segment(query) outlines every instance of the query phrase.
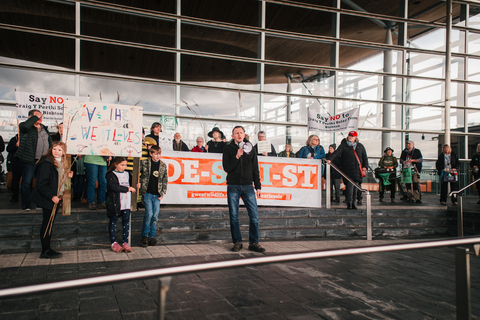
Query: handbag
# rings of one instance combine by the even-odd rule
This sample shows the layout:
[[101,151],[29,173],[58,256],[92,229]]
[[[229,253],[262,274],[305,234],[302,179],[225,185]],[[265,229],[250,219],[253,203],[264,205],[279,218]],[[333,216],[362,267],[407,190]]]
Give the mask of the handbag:
[[355,151],[355,150],[352,146],[352,149],[358,162],[360,170],[360,173],[362,178],[366,177],[367,173],[366,175],[366,170],[364,171],[357,154]]

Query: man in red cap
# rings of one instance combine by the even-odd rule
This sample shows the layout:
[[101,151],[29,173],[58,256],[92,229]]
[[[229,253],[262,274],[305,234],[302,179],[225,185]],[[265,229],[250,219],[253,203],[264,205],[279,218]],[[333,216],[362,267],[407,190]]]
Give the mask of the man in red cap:
[[[368,166],[368,159],[365,147],[360,143],[358,141],[358,135],[356,131],[350,131],[347,138],[343,139],[340,145],[330,157],[327,161],[329,164],[337,158],[340,158],[341,168],[344,174],[360,187],[362,182],[362,170],[365,174]],[[346,191],[347,209],[357,209],[355,202],[357,193],[361,192],[356,188],[348,180],[344,179],[346,186]]]

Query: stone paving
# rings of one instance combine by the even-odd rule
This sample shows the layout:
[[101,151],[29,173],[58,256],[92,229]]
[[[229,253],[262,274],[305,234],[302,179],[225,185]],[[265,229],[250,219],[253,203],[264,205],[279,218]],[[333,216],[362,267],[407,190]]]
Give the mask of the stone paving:
[[[167,296],[166,319],[293,319],[297,320],[316,319],[455,319],[455,273],[453,248],[427,249],[345,256],[288,263],[280,263],[174,276]],[[0,288],[102,275],[159,267],[261,256],[244,249],[238,253],[229,252],[231,245],[223,242],[208,244],[177,245],[143,248],[135,247],[132,254],[116,254],[106,249],[65,251],[63,258],[51,261],[38,258],[38,253],[4,254],[0,256]],[[137,281],[7,299],[0,299],[0,319],[152,319],[156,316],[158,300],[158,280]],[[262,243],[267,250],[267,255],[400,243],[408,242],[403,240],[341,240],[269,242]],[[480,257],[471,257],[473,319],[480,319]]]

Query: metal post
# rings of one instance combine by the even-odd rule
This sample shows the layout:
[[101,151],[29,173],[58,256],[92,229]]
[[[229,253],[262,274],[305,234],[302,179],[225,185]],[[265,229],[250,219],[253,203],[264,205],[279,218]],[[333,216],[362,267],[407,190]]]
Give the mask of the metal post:
[[[179,85],[181,81],[181,52],[180,54],[181,46],[181,18],[176,18],[176,23],[175,48],[178,50],[175,55],[175,71],[174,78],[176,83],[175,88],[175,115],[180,114],[181,92],[181,86]],[[176,0],[176,13],[177,17],[181,16],[181,0]]]
[[367,190],[366,195],[366,208],[367,228],[367,241],[372,241],[372,219],[371,200],[371,195]]
[[457,320],[470,320],[471,318],[470,284],[470,261],[469,248],[457,247],[455,250],[455,269],[456,291],[456,308]]
[[326,171],[326,208],[329,209],[331,208],[331,179],[330,164],[326,163],[325,169]]
[[458,237],[462,238],[464,237],[463,226],[463,200],[461,195],[458,195],[457,198],[457,204],[458,202],[457,209],[457,233]]
[[[383,100],[387,102],[392,100],[392,77],[384,75],[383,78]],[[391,129],[392,105],[388,103],[383,103],[383,124],[382,126],[384,130]],[[386,73],[392,73],[393,66],[392,59],[392,50],[384,50],[384,66],[383,71]],[[388,147],[391,147],[391,132],[387,131],[382,131],[382,150],[384,150]],[[393,45],[392,38],[392,33],[391,29],[387,29],[385,43],[389,45]],[[389,21],[386,25],[390,25]]]
[[450,114],[451,94],[450,96],[451,88],[451,41],[452,19],[452,0],[446,0],[446,19],[447,17],[446,26],[446,46],[445,69],[445,144],[451,145],[450,130]]
[[172,277],[170,276],[166,276],[168,277],[160,277],[159,280],[159,294],[158,315],[158,319],[161,320],[165,319],[165,312],[166,296],[168,289],[169,291],[170,284]]
[[[291,122],[291,96],[287,96],[286,101],[287,99],[286,114],[286,120],[287,122]],[[286,143],[292,143],[292,127],[287,125],[286,130]],[[291,93],[292,91],[291,83],[291,79],[293,76],[292,74],[288,74],[286,75],[287,79],[287,93]]]

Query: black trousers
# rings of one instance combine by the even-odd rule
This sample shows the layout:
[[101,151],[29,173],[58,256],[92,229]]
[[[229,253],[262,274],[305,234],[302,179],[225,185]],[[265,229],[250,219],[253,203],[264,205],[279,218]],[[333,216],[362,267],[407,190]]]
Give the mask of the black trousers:
[[[441,202],[445,202],[447,201],[447,197],[448,185],[450,183],[451,192],[452,191],[457,191],[458,189],[458,182],[456,181],[453,182],[441,182],[441,191],[440,200]],[[451,199],[452,203],[458,202],[457,201],[457,200],[452,194]]]
[[[47,231],[46,235],[45,232],[52,213],[52,209],[49,209],[43,208],[43,219],[42,224],[40,230],[40,236],[42,247],[42,253],[44,253],[48,250],[52,248],[50,246],[52,231],[53,233],[53,225],[54,221],[52,221],[52,228],[50,233]],[[60,206],[58,204],[57,206],[54,220],[56,219],[58,211]]]

